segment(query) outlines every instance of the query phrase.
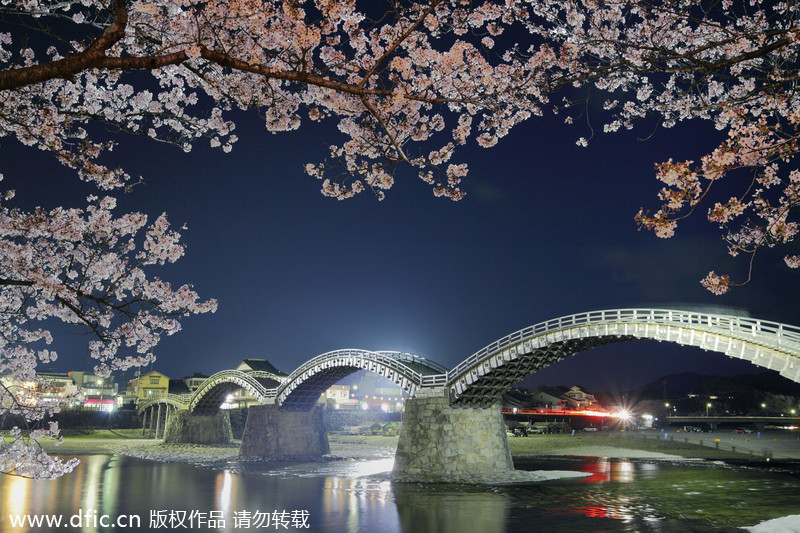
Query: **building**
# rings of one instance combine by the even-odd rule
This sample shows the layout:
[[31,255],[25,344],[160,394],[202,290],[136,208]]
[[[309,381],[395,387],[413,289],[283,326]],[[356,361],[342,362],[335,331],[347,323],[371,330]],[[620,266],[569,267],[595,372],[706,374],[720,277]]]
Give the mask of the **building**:
[[79,407],[110,411],[114,411],[117,392],[117,386],[112,378],[104,378],[85,371],[71,371],[66,373],[46,372],[37,372],[35,381],[20,382],[10,378],[3,378],[3,383],[15,396],[17,400],[32,406],[58,405],[63,408],[72,408]]
[[321,399],[325,406],[332,409],[345,409],[354,410],[359,408],[359,401],[350,397],[350,386],[337,384],[330,387],[322,394]]
[[279,377],[288,377],[288,374],[275,368],[267,359],[246,358],[241,361],[235,369],[236,370],[243,372],[259,371],[271,373]]
[[179,379],[170,379],[169,382],[168,392],[171,394],[181,395],[185,395],[192,394],[183,378]]
[[129,381],[126,390],[126,395],[133,396],[138,401],[167,394],[169,391],[169,378],[165,375],[156,371],[151,371]]
[[359,401],[361,409],[374,409],[389,412],[403,411],[405,398],[407,396],[398,385],[377,373],[366,371],[360,371],[351,377],[352,383],[350,393],[351,398]]
[[191,376],[182,378],[182,380],[185,384],[188,389],[188,391],[192,393],[196,391],[209,376],[198,372],[196,372]]
[[580,408],[584,408],[597,403],[594,395],[584,392],[579,386],[572,386],[570,390],[563,394],[563,398],[566,402],[566,408],[573,409]]
[[540,391],[534,391],[530,393],[531,401],[534,407],[548,409],[560,409],[562,406],[562,399],[547,393]]
[[82,406],[105,411],[113,411],[115,407],[116,398],[118,391],[118,387],[113,378],[98,376],[93,373],[82,371],[70,371],[68,374],[74,382],[77,389],[81,391],[83,395],[83,399]]
[[32,406],[58,405],[64,407],[78,406],[82,397],[81,392],[69,374],[54,372],[37,372],[35,381],[21,382],[4,378],[4,384],[15,396],[17,400]]
[[[265,372],[280,378],[288,377],[288,374],[275,368],[267,359],[247,358],[241,361],[234,369],[243,372]],[[259,403],[247,390],[239,389],[228,396],[223,404],[223,408],[233,409],[247,407]],[[275,388],[281,383],[273,379],[256,377],[256,380],[260,382],[266,388]]]

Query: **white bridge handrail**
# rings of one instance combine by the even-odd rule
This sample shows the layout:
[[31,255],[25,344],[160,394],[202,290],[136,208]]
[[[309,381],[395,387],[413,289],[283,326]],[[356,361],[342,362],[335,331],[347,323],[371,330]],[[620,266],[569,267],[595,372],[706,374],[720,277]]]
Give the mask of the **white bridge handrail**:
[[446,374],[448,370],[445,366],[438,363],[432,360],[405,352],[391,351],[378,351],[377,353],[386,355],[394,359],[399,361],[417,364],[424,366],[433,370],[438,374]]
[[[382,368],[387,370],[387,374],[380,373],[399,384],[405,390],[413,395],[413,391],[421,386],[422,374],[409,367],[405,362],[412,362],[418,363],[423,360],[401,352],[377,352],[359,349],[341,349],[319,355],[304,363],[289,376],[277,389],[276,403],[281,404],[303,383],[313,375],[332,367],[348,367],[370,369],[374,368],[378,370]],[[395,374],[391,378],[388,374]]]
[[[238,380],[248,382],[248,385],[254,389],[252,391],[260,402],[268,397],[268,390],[255,379],[258,377],[269,377],[275,379],[279,377],[269,373],[256,371],[254,372],[244,372],[232,369],[217,372],[204,381],[191,395],[188,405],[189,409],[193,410],[199,402],[207,393],[207,391],[212,389],[220,382],[229,382],[233,380]],[[267,374],[265,376],[260,376],[259,373]]]
[[402,359],[396,358],[391,355],[401,353],[399,352],[376,352],[359,349],[340,349],[319,355],[307,361],[290,374],[284,383],[285,384],[295,380],[298,376],[302,376],[305,372],[328,361],[332,361],[344,358],[351,357],[374,362],[380,365],[385,366],[402,374],[410,378],[417,384],[421,383],[422,378],[421,374],[410,368],[403,363]]
[[193,394],[183,394],[165,393],[157,396],[145,398],[136,405],[137,412],[150,407],[150,406],[171,401],[184,407],[188,406]]
[[488,357],[507,347],[544,334],[578,326],[614,323],[647,323],[669,325],[691,325],[696,329],[722,333],[737,338],[760,341],[764,344],[774,346],[793,346],[800,349],[800,327],[747,317],[712,314],[690,311],[663,309],[633,309],[601,310],[581,313],[553,319],[524,328],[495,341],[473,354],[447,373],[447,383],[453,383],[456,379]]
[[[628,308],[586,312],[560,317],[526,327],[503,337],[482,348],[450,370],[434,361],[404,352],[386,351],[372,351],[360,349],[340,349],[321,354],[307,361],[288,376],[280,376],[264,371],[252,371],[224,370],[216,373],[203,382],[193,394],[167,394],[141,402],[138,408],[142,409],[159,402],[172,402],[193,409],[202,397],[220,381],[233,382],[251,390],[260,402],[274,397],[280,402],[305,380],[319,371],[330,367],[329,362],[335,362],[334,366],[352,366],[356,368],[368,368],[363,363],[368,362],[396,373],[409,388],[405,390],[413,395],[416,387],[448,387],[504,349],[543,335],[578,327],[608,324],[629,324],[689,327],[693,330],[713,333],[774,349],[786,351],[800,358],[800,327],[781,323],[747,317],[705,313],[685,310]],[[258,378],[268,378],[280,383],[276,388],[267,389],[259,382]],[[424,375],[409,365],[417,365],[436,373]],[[341,361],[352,358],[356,361]]]
[[280,383],[284,382],[289,376],[279,376],[273,373],[265,371],[245,371],[244,373],[252,377],[257,378],[263,378],[270,379],[276,381]]
[[421,386],[424,387],[444,387],[447,383],[447,372],[442,374],[432,375],[423,376]]

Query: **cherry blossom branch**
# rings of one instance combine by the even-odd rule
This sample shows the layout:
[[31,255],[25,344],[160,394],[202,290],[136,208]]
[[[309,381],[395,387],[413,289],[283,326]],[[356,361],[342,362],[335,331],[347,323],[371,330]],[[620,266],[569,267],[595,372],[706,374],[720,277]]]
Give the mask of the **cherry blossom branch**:
[[100,36],[96,39],[83,51],[76,54],[71,54],[63,59],[33,66],[1,71],[0,76],[0,90],[11,90],[57,78],[70,78],[83,71],[92,67],[105,57],[105,52],[117,43],[124,35],[128,18],[128,14],[125,0],[113,0],[112,7],[114,19],[106,28]]

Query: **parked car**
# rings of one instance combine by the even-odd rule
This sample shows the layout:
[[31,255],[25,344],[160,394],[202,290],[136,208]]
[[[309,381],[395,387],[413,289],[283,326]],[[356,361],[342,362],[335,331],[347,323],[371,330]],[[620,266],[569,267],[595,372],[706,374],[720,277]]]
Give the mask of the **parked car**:
[[752,430],[751,430],[747,428],[735,428],[734,431],[736,433],[742,434],[749,433],[747,434],[752,433]]

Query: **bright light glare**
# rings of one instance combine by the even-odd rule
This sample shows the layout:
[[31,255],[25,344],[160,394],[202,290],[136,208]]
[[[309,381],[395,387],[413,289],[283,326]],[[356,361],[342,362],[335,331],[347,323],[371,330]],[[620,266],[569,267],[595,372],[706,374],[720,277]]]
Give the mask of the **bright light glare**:
[[631,419],[631,415],[628,411],[623,409],[613,414],[613,416],[620,419],[624,421],[628,421]]

